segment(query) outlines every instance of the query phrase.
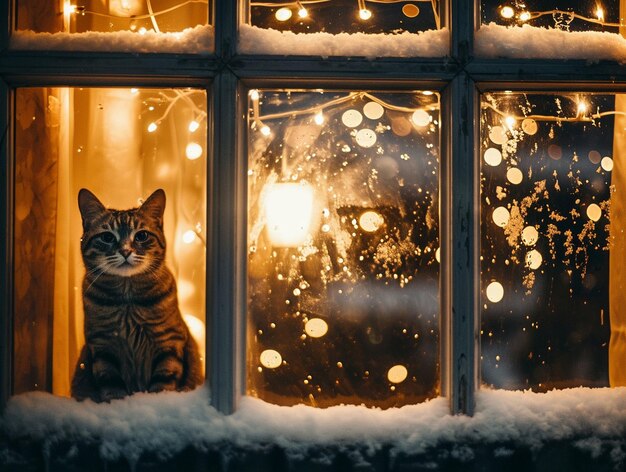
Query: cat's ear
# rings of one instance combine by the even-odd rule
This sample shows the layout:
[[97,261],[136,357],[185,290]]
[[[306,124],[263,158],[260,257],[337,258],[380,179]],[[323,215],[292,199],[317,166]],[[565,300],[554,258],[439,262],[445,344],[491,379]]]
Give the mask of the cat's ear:
[[89,224],[107,210],[104,206],[94,194],[85,188],[84,188],[79,191],[78,198],[78,202],[83,224],[83,228],[85,231],[89,228]]
[[158,189],[149,196],[141,206],[139,210],[146,215],[150,216],[158,221],[159,226],[162,226],[163,222],[163,216],[166,203],[166,198],[164,190]]

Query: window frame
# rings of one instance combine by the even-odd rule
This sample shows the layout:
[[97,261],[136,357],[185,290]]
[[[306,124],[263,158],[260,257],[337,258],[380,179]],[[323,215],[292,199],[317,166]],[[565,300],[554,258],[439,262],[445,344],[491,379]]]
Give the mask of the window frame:
[[238,21],[246,15],[241,2],[215,0],[212,11],[215,27],[215,52],[211,55],[158,53],[56,52],[16,51],[8,47],[15,14],[14,0],[0,1],[0,71],[0,189],[0,225],[5,236],[0,241],[0,367],[0,412],[11,394],[12,346],[12,266],[14,193],[13,170],[15,88],[29,86],[191,86],[205,88],[208,97],[207,170],[207,283],[206,287],[207,351],[207,381],[211,390],[211,402],[221,413],[232,414],[245,391],[246,345],[246,252],[247,220],[246,90],[253,87],[296,87],[317,88],[327,86],[399,89],[427,88],[441,91],[440,226],[441,265],[440,272],[440,368],[441,395],[447,397],[452,414],[472,414],[479,385],[480,364],[480,159],[479,152],[480,92],[502,90],[566,90],[626,92],[626,68],[615,62],[603,61],[593,65],[586,60],[484,59],[473,57],[474,31],[480,27],[480,0],[444,0],[441,15],[450,32],[450,56],[441,58],[383,58],[373,61],[356,57],[343,57],[238,55],[237,50]]

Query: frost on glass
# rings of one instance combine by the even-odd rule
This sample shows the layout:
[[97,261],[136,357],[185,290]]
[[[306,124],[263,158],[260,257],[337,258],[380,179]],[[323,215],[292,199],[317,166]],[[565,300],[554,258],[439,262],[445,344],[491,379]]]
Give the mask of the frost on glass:
[[248,4],[248,12],[249,24],[262,28],[299,33],[313,33],[324,32],[333,34],[342,33],[387,33],[416,32],[442,28],[439,13],[441,0],[313,0],[264,2],[250,0]]
[[493,93],[482,96],[481,135],[481,283],[482,311],[481,341],[482,381],[498,388],[544,390],[566,387],[624,385],[626,356],[626,316],[622,314],[624,291],[624,205],[622,168],[626,106],[622,96],[603,94],[557,94]]
[[249,95],[248,246],[248,393],[281,405],[303,404],[326,406],[348,403],[387,407],[419,402],[439,394],[439,314],[438,303],[439,272],[438,203],[439,107],[437,95],[430,92],[363,92],[251,90]]
[[17,29],[53,33],[57,32],[78,33],[90,31],[104,32],[131,31],[141,34],[149,31],[162,32],[176,32],[199,25],[206,25],[209,18],[209,0],[61,0],[52,2],[39,0],[17,0]]
[[167,248],[167,265],[177,280],[179,307],[204,357],[205,287],[206,141],[206,93],[202,90],[187,89],[99,88],[20,88],[16,90],[15,139],[15,165],[13,276],[13,393],[35,390],[45,390],[61,395],[69,395],[69,387],[83,339],[83,316],[81,288],[84,272],[80,249],[82,228],[77,199],[78,191],[84,187],[92,191],[108,208],[131,209],[158,188],[164,188],[167,198],[164,220]]
[[619,0],[606,0],[602,1],[590,0],[481,0],[481,19],[483,24],[494,23],[505,26],[519,26],[524,25],[568,31],[605,31],[618,33],[620,24],[620,9]]

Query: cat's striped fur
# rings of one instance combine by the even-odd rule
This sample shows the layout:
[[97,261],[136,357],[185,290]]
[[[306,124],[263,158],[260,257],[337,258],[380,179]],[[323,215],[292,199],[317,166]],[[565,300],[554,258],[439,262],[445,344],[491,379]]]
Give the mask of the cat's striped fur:
[[78,201],[83,223],[81,251],[86,271],[82,286],[85,317],[84,332],[86,341],[77,364],[72,383],[72,396],[80,400],[108,401],[141,391],[186,390],[196,387],[202,380],[201,363],[197,346],[180,314],[174,277],[165,265],[166,244],[163,229],[163,214],[165,206],[165,192],[157,189],[139,208],[120,211],[106,208],[90,191],[83,189],[79,191]]

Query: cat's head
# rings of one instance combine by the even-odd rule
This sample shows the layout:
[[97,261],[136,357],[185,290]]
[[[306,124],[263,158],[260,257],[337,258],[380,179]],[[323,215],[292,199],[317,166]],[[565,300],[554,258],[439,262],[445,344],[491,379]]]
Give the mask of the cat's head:
[[81,189],[78,195],[78,202],[83,224],[83,234],[81,240],[81,251],[87,272],[96,275],[103,273],[126,277],[135,275],[155,269],[163,263],[165,256],[165,239],[163,231],[163,215],[166,201],[165,192],[160,188],[150,195],[140,207],[127,210],[107,209],[92,192],[86,189]]

